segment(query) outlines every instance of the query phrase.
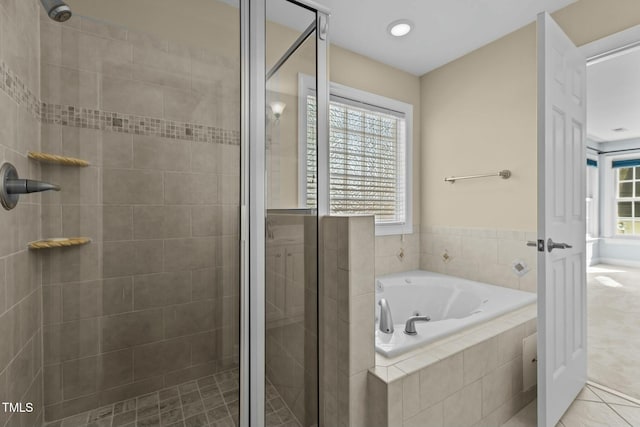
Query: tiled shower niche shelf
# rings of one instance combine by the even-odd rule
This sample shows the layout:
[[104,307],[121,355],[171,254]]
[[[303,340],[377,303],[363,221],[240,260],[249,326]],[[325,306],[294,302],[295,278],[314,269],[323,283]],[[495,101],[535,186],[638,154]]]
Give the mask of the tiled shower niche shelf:
[[67,166],[86,167],[90,165],[88,161],[81,159],[77,158],[46,153],[40,152],[35,152],[29,151],[27,155],[31,159],[45,163],[56,164]]
[[47,239],[31,242],[28,244],[28,248],[32,250],[52,249],[84,245],[90,243],[92,239],[85,237],[75,237],[71,238],[55,238]]

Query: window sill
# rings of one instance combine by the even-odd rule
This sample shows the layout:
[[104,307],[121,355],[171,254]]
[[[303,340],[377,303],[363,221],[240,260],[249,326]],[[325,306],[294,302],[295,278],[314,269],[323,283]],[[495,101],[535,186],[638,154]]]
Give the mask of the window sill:
[[376,237],[380,236],[399,235],[409,234],[413,234],[413,226],[406,224],[391,224],[387,225],[381,224],[376,224],[375,229],[375,235]]
[[640,246],[640,236],[618,236],[614,237],[606,237],[600,239],[606,244],[626,245],[635,246]]

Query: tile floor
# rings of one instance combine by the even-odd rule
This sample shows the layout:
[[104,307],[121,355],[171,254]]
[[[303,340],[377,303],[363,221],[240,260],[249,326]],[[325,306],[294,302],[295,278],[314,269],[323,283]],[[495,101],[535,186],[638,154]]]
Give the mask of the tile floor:
[[[110,405],[98,409],[46,424],[46,427],[232,427],[237,426],[239,406],[238,397],[238,370],[230,370],[148,394]],[[267,381],[266,393],[267,397],[266,412],[267,427],[301,427],[273,385]]]
[[[640,427],[640,404],[604,390],[593,385],[588,384],[577,397],[556,427],[630,427]],[[501,427],[536,427],[536,400],[522,410]]]
[[640,400],[640,364],[637,359],[640,352],[640,334],[638,328],[638,320],[640,316],[640,269],[601,264],[588,268],[588,347],[589,352],[588,369],[589,379],[596,383],[604,385]]

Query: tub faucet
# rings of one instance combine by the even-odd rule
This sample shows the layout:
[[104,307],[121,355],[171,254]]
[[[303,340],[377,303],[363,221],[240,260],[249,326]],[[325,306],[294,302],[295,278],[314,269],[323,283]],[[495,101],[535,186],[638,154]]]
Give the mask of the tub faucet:
[[392,319],[391,310],[388,302],[385,298],[381,298],[378,303],[381,307],[380,311],[379,330],[384,333],[388,334],[392,334],[394,331],[393,321]]
[[416,335],[417,333],[416,329],[415,328],[415,323],[419,321],[431,321],[430,316],[412,316],[406,321],[404,333],[408,335]]

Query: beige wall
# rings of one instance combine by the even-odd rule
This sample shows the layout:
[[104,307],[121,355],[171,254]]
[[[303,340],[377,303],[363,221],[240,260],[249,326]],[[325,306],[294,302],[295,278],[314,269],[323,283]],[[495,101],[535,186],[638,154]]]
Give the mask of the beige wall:
[[[423,226],[490,227],[502,229],[509,228],[523,230],[536,229],[537,192],[536,131],[536,38],[535,23],[523,28],[423,76],[421,80],[422,130],[421,222]],[[555,18],[576,44],[580,45],[606,36],[640,23],[640,3],[632,0],[601,1],[597,0],[581,0],[554,14]],[[444,176],[491,172],[506,168],[513,172],[512,178],[506,182],[496,178],[453,184],[443,183]]]

